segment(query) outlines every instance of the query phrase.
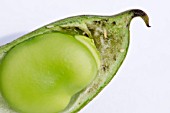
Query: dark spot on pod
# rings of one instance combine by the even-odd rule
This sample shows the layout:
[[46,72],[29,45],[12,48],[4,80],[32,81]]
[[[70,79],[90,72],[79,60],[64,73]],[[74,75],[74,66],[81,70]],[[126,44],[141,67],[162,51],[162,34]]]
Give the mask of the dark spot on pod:
[[116,25],[116,22],[114,21],[113,20],[112,25]]
[[91,33],[92,34],[94,34],[95,30],[89,26],[87,26],[87,27]]
[[105,27],[106,26],[106,22],[102,22],[101,25],[101,26]]
[[74,31],[78,33],[79,34],[83,34],[83,31],[78,27],[74,27],[74,29],[73,27]]
[[117,59],[116,55],[114,55],[113,58],[114,61],[118,60]]
[[110,67],[106,65],[102,65],[103,71],[105,71]]
[[93,21],[94,24],[101,24],[101,21]]
[[78,27],[74,27],[75,30],[78,31],[83,31]]
[[103,70],[106,71],[106,67],[103,66]]
[[101,21],[108,22],[108,19],[104,19]]
[[87,37],[89,37],[87,33],[83,32],[83,35]]
[[104,19],[102,20],[101,20],[104,25],[108,22],[108,19]]
[[97,21],[93,21],[94,24],[97,24],[99,22]]
[[126,27],[128,28],[130,24],[127,24]]
[[93,88],[90,88],[88,91],[88,93],[92,92],[93,90]]
[[109,38],[108,37],[104,39],[106,39],[108,42]]

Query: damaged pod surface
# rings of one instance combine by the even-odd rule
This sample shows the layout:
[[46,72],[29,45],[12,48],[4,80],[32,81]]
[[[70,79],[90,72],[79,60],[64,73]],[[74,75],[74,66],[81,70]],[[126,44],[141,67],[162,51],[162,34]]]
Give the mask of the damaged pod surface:
[[0,47],[0,95],[0,109],[1,113],[73,113],[79,111],[99,93],[111,80],[114,76],[121,65],[127,53],[129,42],[129,29],[131,20],[135,17],[140,16],[149,28],[149,19],[146,13],[141,10],[133,9],[134,10],[129,10],[113,16],[107,16],[85,15],[72,17],[57,21],[38,29],[15,40],[10,43]]

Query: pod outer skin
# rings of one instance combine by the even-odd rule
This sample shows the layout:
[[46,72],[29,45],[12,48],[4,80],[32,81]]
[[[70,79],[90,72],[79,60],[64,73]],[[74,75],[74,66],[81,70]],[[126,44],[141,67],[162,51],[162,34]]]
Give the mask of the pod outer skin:
[[[142,18],[147,26],[150,27],[149,24],[149,19],[147,15],[144,11],[137,9],[132,9],[127,11],[126,11],[116,15],[110,16],[88,15],[83,15],[71,17],[61,20],[55,22],[42,27],[17,39],[7,44],[0,47],[0,60],[2,60],[6,53],[12,48],[18,44],[30,39],[36,36],[52,32],[59,32],[69,34],[74,36],[75,35],[83,35],[93,39],[96,47],[98,50],[100,54],[101,60],[101,65],[97,75],[93,82],[81,91],[73,96],[68,106],[62,111],[59,113],[74,113],[79,111],[95,97],[112,79],[118,70],[126,56],[128,50],[130,37],[129,32],[130,23],[133,18],[138,16]],[[10,108],[4,106],[3,104],[5,104],[4,100],[0,99],[0,105],[3,107],[0,107],[4,112],[5,113],[5,110]],[[10,113],[15,113],[15,112],[11,110]]]

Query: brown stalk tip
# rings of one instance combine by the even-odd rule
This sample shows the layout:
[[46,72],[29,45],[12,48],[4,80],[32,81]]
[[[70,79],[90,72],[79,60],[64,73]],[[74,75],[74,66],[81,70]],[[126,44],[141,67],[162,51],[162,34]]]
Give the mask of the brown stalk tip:
[[147,27],[151,27],[149,24],[149,18],[147,14],[143,11],[139,9],[133,9],[129,11],[133,13],[133,17],[131,18],[137,17],[141,17],[144,21]]

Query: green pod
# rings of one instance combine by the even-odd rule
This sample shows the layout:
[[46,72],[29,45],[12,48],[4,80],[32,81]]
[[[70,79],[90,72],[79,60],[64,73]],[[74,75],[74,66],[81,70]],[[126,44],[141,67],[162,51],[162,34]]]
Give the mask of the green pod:
[[127,53],[130,39],[129,30],[131,20],[135,17],[140,16],[149,28],[149,19],[146,13],[141,10],[133,9],[134,10],[129,10],[116,15],[110,16],[86,15],[71,17],[61,20],[55,22],[40,28],[17,39],[7,44],[0,47],[0,89],[1,93],[0,98],[0,109],[4,113],[18,113],[72,113],[77,112],[83,108],[87,104],[109,83],[116,73],[124,60]]

